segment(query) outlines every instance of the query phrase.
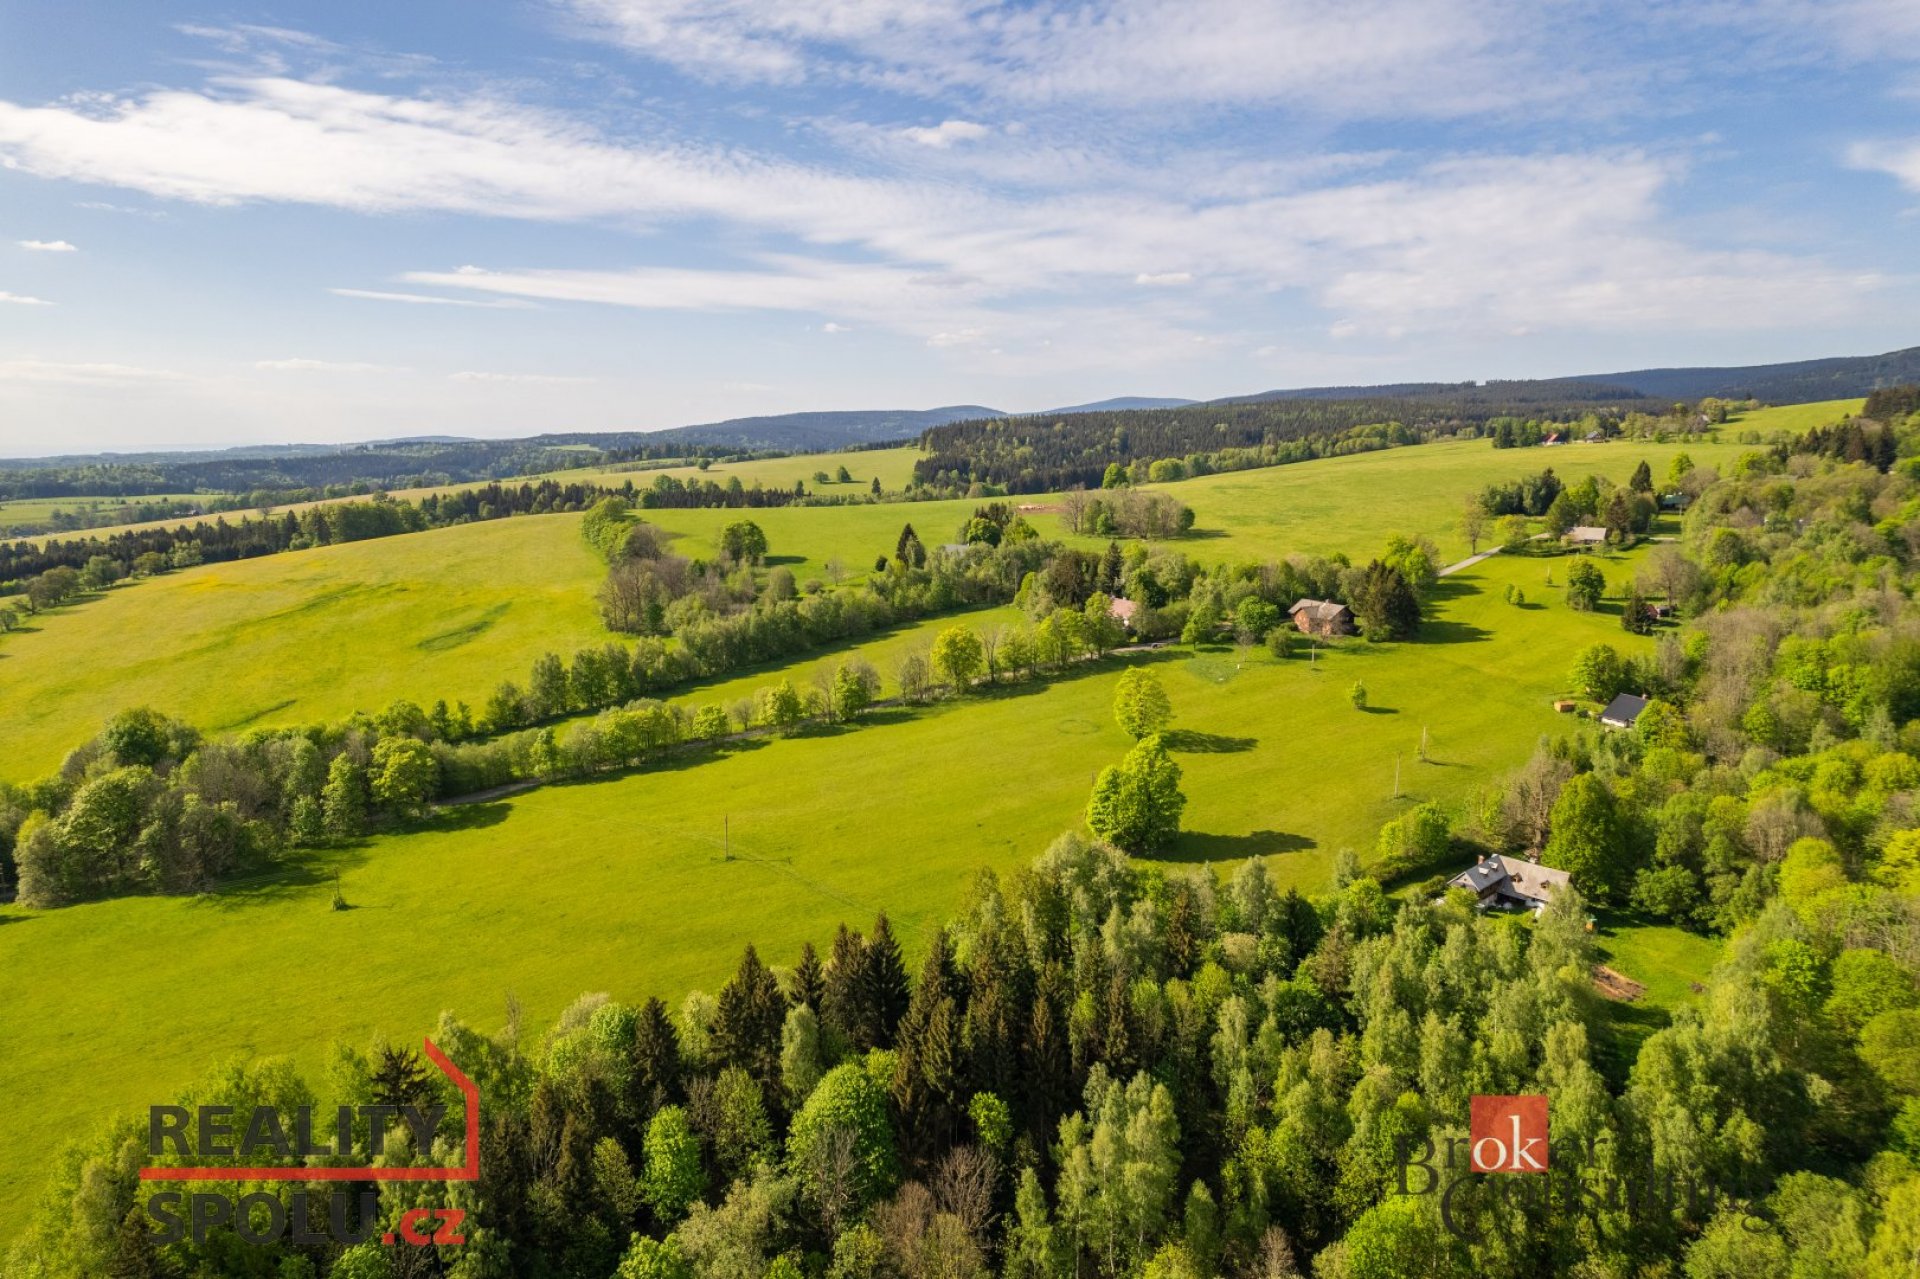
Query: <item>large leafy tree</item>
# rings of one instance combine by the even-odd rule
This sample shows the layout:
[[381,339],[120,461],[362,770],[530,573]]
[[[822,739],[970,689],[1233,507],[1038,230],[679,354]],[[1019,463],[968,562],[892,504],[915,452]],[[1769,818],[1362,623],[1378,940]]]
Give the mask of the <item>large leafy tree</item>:
[[1088,824],[1095,834],[1134,854],[1150,852],[1166,846],[1178,832],[1180,819],[1186,800],[1179,787],[1183,771],[1168,753],[1159,735],[1141,740],[1120,764],[1104,769],[1096,781],[1087,812]]
[[1150,670],[1136,667],[1124,672],[1117,684],[1113,707],[1115,718],[1120,727],[1136,740],[1162,732],[1172,719],[1171,703],[1158,677]]
[[768,553],[768,542],[762,529],[752,521],[739,521],[729,525],[722,531],[720,542],[722,554],[728,559],[736,563],[760,563]]
[[1605,902],[1622,899],[1632,881],[1633,869],[1615,799],[1602,780],[1592,773],[1575,774],[1562,788],[1552,810],[1550,836],[1542,858],[1547,865],[1569,872],[1576,886],[1590,898]]

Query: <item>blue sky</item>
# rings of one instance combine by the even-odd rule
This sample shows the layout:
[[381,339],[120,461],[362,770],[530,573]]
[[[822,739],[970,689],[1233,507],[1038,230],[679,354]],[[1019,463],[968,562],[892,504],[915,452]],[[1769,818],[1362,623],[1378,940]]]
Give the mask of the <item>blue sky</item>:
[[1289,385],[1560,374],[1665,364],[1750,363],[1920,345],[1920,3],[1907,0],[1131,0],[995,5],[963,0],[550,0],[213,7],[7,0],[0,4],[0,455],[273,441],[644,428],[787,410],[980,403],[1017,411],[1120,394],[1215,396]]

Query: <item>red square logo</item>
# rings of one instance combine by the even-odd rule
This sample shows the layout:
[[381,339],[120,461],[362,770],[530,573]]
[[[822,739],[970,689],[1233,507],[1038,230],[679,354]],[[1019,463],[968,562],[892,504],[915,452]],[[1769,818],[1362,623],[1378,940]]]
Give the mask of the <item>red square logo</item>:
[[1544,1095],[1486,1096],[1474,1095],[1470,1103],[1470,1166],[1473,1172],[1545,1172],[1549,1165],[1548,1098]]

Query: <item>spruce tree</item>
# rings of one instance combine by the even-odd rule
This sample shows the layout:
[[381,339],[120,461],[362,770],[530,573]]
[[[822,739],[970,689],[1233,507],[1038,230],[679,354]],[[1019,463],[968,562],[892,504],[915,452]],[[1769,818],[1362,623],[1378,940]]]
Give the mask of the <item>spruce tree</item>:
[[775,978],[758,957],[755,947],[747,946],[737,972],[719,994],[713,1030],[713,1048],[719,1062],[744,1070],[779,1097],[781,1038],[787,1007]]
[[648,1122],[664,1106],[678,1103],[684,1099],[680,1050],[678,1035],[664,1002],[655,996],[646,1002],[637,1019],[633,1049],[633,1068],[630,1074],[630,1106],[639,1123]]
[[823,1022],[832,1036],[862,1051],[871,1046],[861,1044],[855,1032],[860,1020],[860,985],[866,962],[865,945],[859,934],[849,930],[843,922],[837,931],[830,958],[825,970],[821,1012]]
[[872,934],[865,944],[857,989],[858,1024],[854,1027],[853,1042],[862,1051],[876,1047],[884,1048],[892,1045],[895,1030],[906,1010],[910,999],[910,984],[899,947],[892,935],[887,917],[882,912],[877,918]]
[[789,1002],[794,1006],[807,1006],[818,1016],[824,1009],[825,971],[814,947],[810,941],[803,944],[801,955],[793,970],[792,981],[793,988],[789,995]]

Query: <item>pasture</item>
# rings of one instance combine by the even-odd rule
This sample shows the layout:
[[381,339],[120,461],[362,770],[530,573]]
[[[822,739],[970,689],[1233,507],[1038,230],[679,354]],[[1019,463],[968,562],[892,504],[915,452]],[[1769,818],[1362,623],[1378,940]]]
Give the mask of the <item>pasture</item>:
[[502,678],[521,680],[533,659],[551,647],[569,651],[604,636],[593,595],[604,569],[578,536],[578,515],[511,519],[213,565],[123,584],[98,597],[32,618],[29,629],[0,639],[0,692],[6,748],[0,774],[15,781],[44,775],[116,710],[144,703],[191,722],[205,732],[316,721],[383,706],[398,697],[464,699],[477,707]]
[[1865,405],[1864,398],[1842,399],[1772,407],[1730,414],[1724,429],[1736,436],[1749,432],[1768,433],[1785,432],[1797,435],[1815,427],[1832,424],[1846,417],[1858,414]]
[[[717,987],[749,938],[774,962],[790,962],[802,939],[824,944],[840,919],[863,926],[885,906],[912,953],[981,866],[1011,870],[1079,821],[1094,772],[1128,748],[1110,713],[1113,685],[1128,661],[1153,663],[1172,697],[1189,809],[1168,865],[1219,864],[1265,855],[1279,882],[1320,889],[1339,848],[1370,854],[1378,824],[1415,801],[1461,804],[1474,789],[1525,759],[1538,735],[1572,727],[1549,707],[1578,648],[1599,639],[1629,650],[1652,642],[1622,633],[1613,612],[1574,613],[1544,583],[1548,560],[1495,557],[1445,582],[1421,642],[1374,647],[1355,640],[1292,662],[1227,646],[1104,659],[1052,683],[999,688],[914,711],[882,710],[863,726],[753,742],[714,758],[691,752],[653,770],[448,810],[421,829],[309,856],[279,875],[200,898],[129,898],[40,913],[0,908],[0,968],[61,973],[61,981],[14,984],[0,1056],[21,1126],[0,1156],[0,1203],[13,1213],[45,1169],[40,1154],[74,1126],[164,1101],[226,1054],[284,1055],[315,1069],[328,1038],[414,1037],[445,1007],[493,1030],[512,991],[535,1034],[579,992],[604,989],[623,999]],[[1346,692],[1356,678],[1368,686],[1370,710],[1354,711]],[[1603,557],[1611,583],[1631,568],[1632,556]],[[328,908],[336,869],[351,911]],[[114,1061],[112,1071],[72,1071],[74,1060]],[[1527,590],[1525,608],[1503,602],[1508,583]],[[1432,762],[1416,758],[1425,728]]]
[[[396,698],[465,700],[477,708],[501,679],[523,680],[533,658],[550,649],[564,654],[606,638],[593,597],[603,570],[579,541],[577,515],[521,517],[203,567],[117,586],[102,596],[37,617],[29,630],[0,638],[0,695],[7,743],[0,775],[15,781],[43,775],[119,708],[146,702],[209,732],[319,720],[382,707]],[[1682,446],[1621,444],[1502,450],[1474,441],[1436,444],[1193,479],[1164,487],[1197,510],[1196,532],[1170,545],[1205,561],[1230,562],[1339,551],[1362,561],[1392,532],[1429,533],[1449,563],[1467,554],[1455,526],[1466,496],[1490,482],[1552,468],[1569,481],[1593,471],[1623,483],[1642,457],[1660,474]],[[856,576],[893,549],[902,524],[910,521],[930,548],[952,538],[978,502],[959,500],[824,507],[663,510],[645,513],[689,557],[713,556],[725,525],[750,516],[766,530],[772,564],[788,566],[799,580],[830,579],[833,564]],[[1694,443],[1684,447],[1699,465],[1725,465],[1745,447]],[[1064,534],[1057,515],[1034,514],[1041,535],[1097,550],[1105,540]]]

